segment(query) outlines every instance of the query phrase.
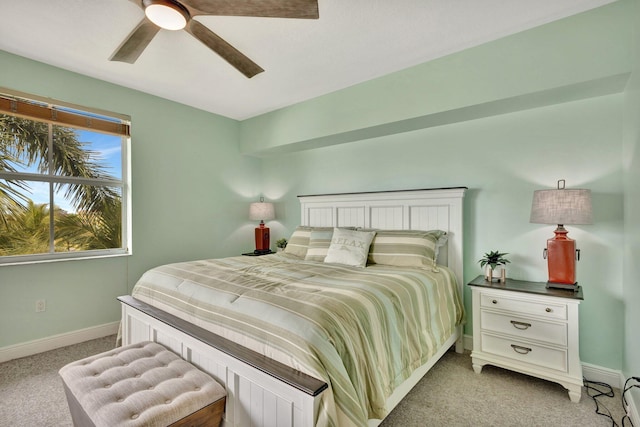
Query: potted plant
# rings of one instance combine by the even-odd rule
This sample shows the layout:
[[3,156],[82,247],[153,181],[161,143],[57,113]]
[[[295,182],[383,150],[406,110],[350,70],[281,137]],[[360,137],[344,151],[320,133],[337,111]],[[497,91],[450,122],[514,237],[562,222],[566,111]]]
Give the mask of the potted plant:
[[286,238],[281,238],[276,241],[276,245],[278,249],[279,252],[284,250],[284,249],[287,245],[288,242]]
[[504,257],[509,253],[502,253],[498,251],[491,251],[483,255],[485,256],[478,261],[481,267],[486,267],[485,274],[485,279],[492,282],[494,278],[498,278],[500,282],[506,282],[506,269],[503,267],[510,261]]

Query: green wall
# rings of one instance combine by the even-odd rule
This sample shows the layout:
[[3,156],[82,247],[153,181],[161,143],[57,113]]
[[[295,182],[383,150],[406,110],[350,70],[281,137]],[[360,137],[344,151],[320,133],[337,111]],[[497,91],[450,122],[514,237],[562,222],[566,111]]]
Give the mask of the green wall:
[[620,25],[620,21],[625,19],[625,3],[616,3],[435,60],[298,104],[243,121],[241,125],[241,150],[247,154],[266,155],[338,144],[493,115],[593,96],[619,92],[624,88],[629,68],[629,27]]
[[[625,198],[625,228],[623,293],[625,304],[625,337],[623,375],[627,378],[633,376],[640,377],[640,334],[638,330],[640,323],[640,311],[638,307],[640,303],[640,244],[640,181],[640,1],[634,0],[632,13],[633,21],[633,54],[632,75],[625,96],[624,154],[623,158]],[[636,409],[640,410],[640,390],[634,388],[633,395]]]
[[[0,348],[37,339],[116,321],[120,314],[116,296],[126,294],[144,271],[155,265],[182,260],[234,255],[251,248],[253,224],[246,220],[248,203],[258,197],[259,160],[239,154],[239,125],[236,121],[145,94],[69,72],[0,51],[0,86],[81,105],[130,115],[132,119],[133,256],[126,257],[70,261],[18,266],[0,266]],[[36,299],[46,299],[48,309],[43,313],[35,313]]]
[[[581,305],[581,359],[585,362],[618,370],[622,369],[625,328],[623,273],[624,198],[623,141],[624,90],[629,78],[631,34],[628,17],[630,1],[619,2],[505,38],[242,122],[240,143],[244,152],[262,157],[265,194],[280,201],[284,227],[291,229],[298,221],[298,194],[461,186],[470,187],[465,206],[465,282],[482,273],[476,261],[487,251],[497,249],[510,253],[509,277],[545,281],[548,273],[541,253],[554,227],[528,223],[533,190],[554,187],[557,179],[565,179],[569,187],[591,188],[594,201],[594,225],[568,227],[583,253],[578,268],[578,280],[584,288],[585,300]],[[469,322],[466,333],[473,331]]]

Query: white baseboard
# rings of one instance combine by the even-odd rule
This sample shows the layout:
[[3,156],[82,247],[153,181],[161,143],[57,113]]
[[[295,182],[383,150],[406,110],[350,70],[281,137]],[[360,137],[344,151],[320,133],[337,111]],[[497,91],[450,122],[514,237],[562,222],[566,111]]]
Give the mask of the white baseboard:
[[96,326],[31,341],[27,342],[0,348],[0,363],[19,358],[28,356],[63,347],[111,335],[117,333],[120,321],[110,323]]
[[620,371],[586,363],[582,363],[583,371],[583,377],[589,381],[602,382],[610,385],[615,388],[621,389],[624,383],[622,372]]
[[625,408],[630,418],[633,425],[634,426],[640,426],[640,415],[637,407],[633,399],[627,393],[626,398],[627,404],[627,408]]
[[467,350],[472,351],[473,349],[473,336],[471,335],[463,335],[463,337],[464,349]]

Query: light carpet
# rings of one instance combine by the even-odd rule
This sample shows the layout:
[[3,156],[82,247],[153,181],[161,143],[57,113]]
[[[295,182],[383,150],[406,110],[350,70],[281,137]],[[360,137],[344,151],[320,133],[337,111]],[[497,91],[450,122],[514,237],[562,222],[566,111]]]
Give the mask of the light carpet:
[[[595,413],[596,405],[584,390],[580,403],[571,403],[563,386],[487,365],[479,376],[472,371],[469,353],[460,354],[450,351],[433,368],[387,418],[382,424],[383,427],[466,426],[612,426],[612,421]],[[71,362],[114,348],[115,335],[0,364],[0,426],[72,426],[71,419],[58,369]],[[615,398],[600,397],[602,411],[609,410],[617,424],[621,425],[623,412],[619,390],[615,389]]]

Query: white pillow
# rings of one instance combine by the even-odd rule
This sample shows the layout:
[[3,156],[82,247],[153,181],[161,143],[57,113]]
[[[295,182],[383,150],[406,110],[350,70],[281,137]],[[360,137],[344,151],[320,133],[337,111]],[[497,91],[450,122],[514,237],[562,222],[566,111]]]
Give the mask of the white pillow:
[[371,243],[376,233],[375,231],[359,231],[334,228],[332,239],[326,256],[324,260],[325,263],[335,263],[352,266],[361,267],[365,267]]

